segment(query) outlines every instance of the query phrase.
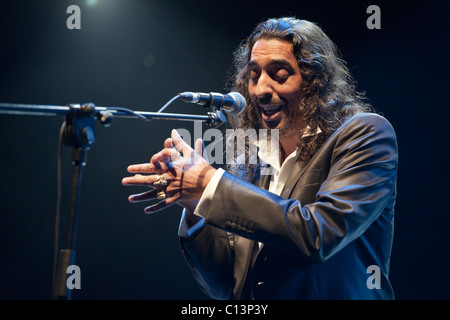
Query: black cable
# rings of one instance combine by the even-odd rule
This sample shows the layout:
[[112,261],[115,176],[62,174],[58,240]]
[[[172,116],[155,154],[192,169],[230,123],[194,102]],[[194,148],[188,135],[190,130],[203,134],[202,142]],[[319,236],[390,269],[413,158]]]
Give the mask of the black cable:
[[112,110],[125,112],[131,115],[133,115],[146,121],[151,120],[146,117],[142,115],[137,113],[130,109],[119,107],[107,107],[107,110]]
[[[59,243],[59,230],[61,210],[61,192],[62,186],[61,179],[62,181],[61,172],[61,165],[63,138],[66,125],[64,121],[60,129],[58,146],[57,157],[57,186],[56,209],[55,219],[54,234],[54,244],[53,267],[52,292],[52,298],[56,299],[55,292],[56,294],[56,281],[58,265]],[[109,107],[108,110],[113,110],[125,112],[147,121],[152,120],[142,115],[137,113],[130,109],[119,107]],[[165,109],[174,101],[181,96],[177,95],[170,100],[161,108],[156,113],[161,113]]]
[[[130,109],[121,107],[106,107],[107,111],[119,111],[124,112],[130,115],[132,115],[139,118],[144,120],[149,121],[153,120],[154,119],[150,119],[145,116],[138,113]],[[155,113],[160,113],[163,111],[171,104],[176,100],[180,98],[180,95],[176,95],[171,99]]]
[[171,103],[180,98],[180,95],[177,95],[175,96],[170,100],[162,107],[156,112],[159,113],[160,113],[166,109]]

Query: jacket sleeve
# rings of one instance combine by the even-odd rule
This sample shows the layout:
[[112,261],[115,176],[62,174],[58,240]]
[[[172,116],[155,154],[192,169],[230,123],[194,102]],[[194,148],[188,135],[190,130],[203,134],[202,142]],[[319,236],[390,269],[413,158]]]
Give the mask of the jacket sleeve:
[[[206,207],[204,224],[261,242],[269,246],[283,250],[299,257],[304,261],[322,262],[341,249],[364,232],[380,215],[385,208],[395,203],[397,164],[397,144],[394,130],[386,119],[374,114],[357,115],[344,124],[329,140],[327,146],[331,151],[322,153],[327,155],[329,170],[327,176],[318,189],[315,202],[303,204],[297,199],[286,199],[241,180],[227,173],[223,175],[212,198]],[[315,156],[321,156],[321,150]]]
[[[204,219],[194,215],[184,210],[181,218],[179,234],[182,255],[183,255],[194,277],[204,292],[212,298],[222,300],[231,299],[235,282],[233,273],[234,257],[230,235],[226,231],[210,226],[204,224]],[[181,232],[182,227],[188,229]],[[194,223],[189,221],[197,221]]]

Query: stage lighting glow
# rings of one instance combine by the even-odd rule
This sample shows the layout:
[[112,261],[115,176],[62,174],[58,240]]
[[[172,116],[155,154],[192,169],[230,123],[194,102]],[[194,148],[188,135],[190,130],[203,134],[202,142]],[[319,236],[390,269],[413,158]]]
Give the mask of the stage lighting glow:
[[98,1],[99,0],[85,0],[86,4],[89,6],[93,6],[97,5]]
[[149,67],[153,66],[155,62],[155,57],[153,55],[149,54],[150,55],[145,56],[142,62],[144,66]]

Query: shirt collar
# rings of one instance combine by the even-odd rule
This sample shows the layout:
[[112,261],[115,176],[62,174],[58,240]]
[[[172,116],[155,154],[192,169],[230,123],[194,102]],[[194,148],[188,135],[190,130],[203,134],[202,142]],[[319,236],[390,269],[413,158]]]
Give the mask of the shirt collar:
[[[266,135],[265,141],[256,141],[256,145],[258,148],[258,157],[260,158],[262,166],[269,165],[277,170],[281,170],[280,159],[280,153],[278,140],[273,142],[269,141],[268,140]],[[302,136],[302,138],[316,135],[322,132],[318,126],[315,132],[312,132],[308,125],[306,132]],[[285,160],[285,162],[290,159],[296,157],[298,151],[298,147],[294,152],[289,155]],[[272,145],[276,146],[272,152],[270,147]]]

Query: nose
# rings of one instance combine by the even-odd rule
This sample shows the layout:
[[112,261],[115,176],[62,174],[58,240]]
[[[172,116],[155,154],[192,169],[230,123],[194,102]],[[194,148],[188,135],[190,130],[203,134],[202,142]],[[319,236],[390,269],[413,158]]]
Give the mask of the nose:
[[255,87],[255,94],[258,99],[271,99],[274,92],[271,79],[270,78],[266,73],[262,73],[259,78],[257,83]]

